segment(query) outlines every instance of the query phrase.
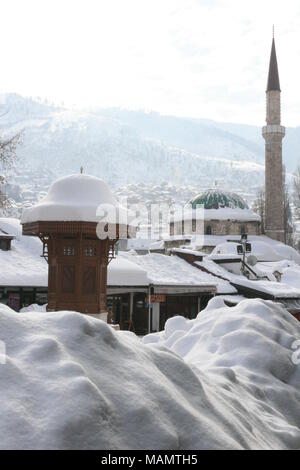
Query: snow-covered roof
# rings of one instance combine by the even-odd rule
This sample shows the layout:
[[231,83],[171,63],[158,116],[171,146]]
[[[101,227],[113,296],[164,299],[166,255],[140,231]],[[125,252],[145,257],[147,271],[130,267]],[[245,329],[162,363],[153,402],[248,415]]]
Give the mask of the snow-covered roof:
[[241,276],[237,276],[236,281],[232,281],[237,285],[242,286],[251,290],[258,291],[269,295],[274,298],[300,298],[300,285],[294,287],[293,285],[282,282],[267,281],[261,280],[253,281]]
[[102,180],[93,176],[82,174],[77,174],[64,177],[57,180],[50,186],[47,196],[41,201],[34,206],[24,210],[21,222],[22,224],[40,221],[57,221],[104,222],[128,224],[128,211],[120,205],[113,195],[107,184]]
[[213,220],[228,220],[242,222],[260,222],[260,216],[249,209],[233,208],[227,207],[215,209],[193,209],[189,204],[188,206],[184,206],[182,210],[176,211],[170,218],[170,222],[175,222],[197,220],[206,220],[204,221]]
[[[199,285],[204,286],[208,285],[213,286],[217,284],[219,290],[225,293],[234,293],[235,289],[227,283],[219,283],[218,279],[201,272],[179,258],[153,254],[138,257],[134,252],[125,253],[121,252],[108,266],[108,286],[147,286],[151,284],[174,285]],[[22,235],[22,229],[19,219],[0,218],[0,228],[12,234],[17,238],[13,242],[11,251],[0,251],[0,286],[21,286],[48,287],[48,266],[45,260],[41,258],[42,246],[40,240],[34,237],[27,237]]]
[[0,225],[0,237],[7,238],[13,238],[14,236],[10,233],[9,233],[2,228],[1,227]]
[[12,234],[15,238],[9,251],[4,251],[0,250],[0,286],[19,286],[46,287],[48,284],[48,266],[44,259],[40,256],[42,252],[42,245],[39,239],[32,237],[26,237],[22,235],[22,227],[18,219],[6,218],[0,218],[0,228],[6,232]]
[[176,256],[168,256],[161,254],[153,253],[141,256],[140,256],[130,252],[126,253],[121,253],[119,256],[128,260],[137,265],[147,272],[149,283],[154,285],[177,286],[216,286],[217,290],[217,293],[236,293],[236,289],[227,282],[217,278],[194,267],[185,261]]
[[[293,248],[280,242],[276,241],[264,236],[258,237],[248,237],[248,240],[251,244],[251,254],[255,256],[259,261],[271,261],[290,260],[296,262],[300,264],[300,254]],[[217,245],[212,252],[212,256],[213,255],[221,254],[226,255],[230,254],[235,255],[237,254],[237,243],[233,242],[224,242]]]
[[137,264],[132,262],[124,257],[118,256],[111,261],[108,267],[108,275],[107,282],[108,286],[149,286],[149,281],[146,270],[142,268]]
[[[273,271],[277,270],[282,273],[282,282],[258,281],[249,280],[242,276],[233,274],[215,263],[213,257],[205,256],[202,262],[195,262],[201,267],[208,269],[209,273],[200,270],[176,256],[169,256],[153,253],[139,257],[133,252],[121,252],[116,259],[111,261],[108,268],[108,286],[148,286],[149,284],[171,286],[216,286],[218,294],[234,294],[238,291],[231,283],[260,291],[279,298],[300,298],[300,267],[292,260],[277,261],[276,266],[272,265]],[[48,267],[46,261],[40,256],[43,248],[38,238],[23,236],[20,221],[16,219],[0,218],[0,228],[15,237],[10,251],[0,251],[0,286],[17,286],[48,287]],[[264,263],[258,263],[260,272],[270,275],[270,266],[264,267]],[[284,245],[281,251],[289,254],[296,251]],[[275,242],[272,246],[278,246]]]
[[[208,256],[201,261],[196,261],[195,264],[212,274],[227,280],[238,288],[241,287],[257,293],[259,297],[259,293],[266,294],[272,298],[300,298],[300,283],[298,286],[296,282],[291,282],[291,276],[282,279],[282,282],[271,281],[267,280],[248,280],[245,276],[232,273],[228,271],[228,270],[217,264]],[[298,270],[300,279],[300,266],[294,264],[294,268]],[[259,269],[262,273],[262,268]]]

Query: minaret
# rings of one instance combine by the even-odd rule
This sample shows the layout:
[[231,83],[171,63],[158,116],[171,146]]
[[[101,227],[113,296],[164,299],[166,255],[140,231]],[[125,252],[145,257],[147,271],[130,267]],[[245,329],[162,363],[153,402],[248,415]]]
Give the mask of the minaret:
[[275,240],[284,241],[284,202],[283,179],[282,152],[282,140],[285,135],[285,129],[281,124],[281,94],[276,53],[274,35],[273,31],[273,36],[266,95],[266,126],[263,127],[262,134],[265,140],[265,231],[266,235]]

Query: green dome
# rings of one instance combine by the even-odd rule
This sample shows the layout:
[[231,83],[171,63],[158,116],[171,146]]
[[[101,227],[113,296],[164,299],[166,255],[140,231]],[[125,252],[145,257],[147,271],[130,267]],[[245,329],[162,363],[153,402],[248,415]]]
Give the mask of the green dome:
[[227,207],[233,209],[237,208],[242,209],[249,209],[247,204],[238,194],[220,190],[215,189],[211,190],[208,190],[196,196],[189,201],[189,205],[190,203],[195,210],[197,205],[203,205],[205,209],[218,209]]

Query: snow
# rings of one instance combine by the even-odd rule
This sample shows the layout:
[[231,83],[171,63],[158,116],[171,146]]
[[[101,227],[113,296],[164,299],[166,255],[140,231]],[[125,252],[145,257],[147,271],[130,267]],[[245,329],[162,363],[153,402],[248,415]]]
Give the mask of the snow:
[[0,250],[0,286],[44,287],[48,285],[48,266],[44,259],[40,256],[42,252],[42,245],[39,239],[32,237],[26,237],[22,235],[22,227],[18,219],[6,218],[0,218],[0,228],[16,237],[12,242],[11,251],[4,251]]
[[[237,292],[228,282],[220,280],[211,275],[202,272],[176,257],[154,254],[139,256],[132,252],[120,252],[115,259],[111,261],[108,267],[108,286],[147,286],[151,283],[167,285],[184,285],[217,286],[217,291],[222,294]],[[20,221],[16,219],[0,218],[0,228],[10,233],[17,238],[12,241],[12,251],[0,251],[0,286],[19,286],[48,287],[48,266],[45,260],[41,258],[42,246],[40,240],[34,237],[23,236]]]
[[164,242],[163,240],[159,240],[154,242],[150,244],[150,250],[164,250]]
[[[223,267],[217,264],[208,256],[201,261],[196,261],[195,264],[216,276],[219,276],[223,279],[227,280],[235,286],[240,286],[257,291],[278,299],[295,298],[300,298],[300,284],[284,282],[285,281],[280,282],[265,280],[248,280],[245,276],[232,273]],[[263,273],[262,267],[259,272]]]
[[222,295],[217,297],[220,298],[226,303],[227,302],[235,305],[244,300],[245,300],[245,297],[241,295]]
[[186,254],[193,255],[197,257],[199,257],[206,256],[207,254],[198,250],[191,249],[187,247],[184,246],[180,248],[174,248],[170,249],[170,252],[173,253]]
[[[254,255],[258,260],[263,261],[271,261],[290,260],[300,264],[300,254],[293,248],[289,246],[279,242],[270,239],[266,237],[262,237],[259,240],[258,237],[248,237],[252,247],[251,255]],[[237,254],[237,243],[231,242],[224,242],[217,245],[212,252],[212,255],[217,254]]]
[[239,286],[243,286],[248,288],[257,290],[263,293],[269,294],[269,295],[279,299],[290,298],[300,298],[300,285],[294,286],[290,284],[283,282],[265,281],[261,280],[253,281],[241,276],[238,276],[237,283]]
[[194,267],[185,261],[176,256],[168,256],[161,254],[153,253],[141,256],[139,256],[132,252],[120,253],[123,259],[129,260],[147,272],[149,283],[155,285],[170,286],[174,285],[185,286],[217,286],[217,293],[228,294],[236,293],[236,289],[227,282],[217,278]]
[[108,286],[149,286],[149,281],[146,270],[141,268],[140,266],[121,256],[117,256],[116,258],[112,260],[108,266],[108,275],[107,282]]
[[21,224],[39,221],[69,221],[98,222],[103,221],[112,223],[116,222],[128,224],[127,212],[117,201],[106,183],[100,179],[93,176],[82,174],[65,176],[57,180],[50,186],[47,196],[40,202],[34,206],[24,210],[21,222]]
[[127,250],[143,250],[148,251],[153,242],[153,240],[148,238],[131,238],[127,240]]
[[217,297],[211,300],[206,310],[201,312],[195,320],[187,320],[181,317],[172,317],[167,323],[163,332],[144,337],[144,343],[159,349],[166,347],[181,357],[193,370],[201,382],[211,409],[216,410],[223,416],[222,424],[227,430],[227,438],[232,439],[232,447],[275,449],[300,449],[300,366],[292,363],[293,342],[300,338],[300,325],[283,307],[270,301],[254,300],[244,300],[235,307],[230,308],[225,306],[221,298]]
[[47,304],[41,305],[35,304],[31,304],[30,306],[22,308],[20,311],[21,313],[32,312],[46,312],[46,310]]
[[201,209],[199,210],[193,209],[189,206],[185,206],[182,210],[176,212],[170,219],[175,222],[179,222],[183,220],[216,220],[221,220],[244,221],[244,222],[251,221],[260,221],[260,216],[249,209],[233,208],[227,207],[215,209]]
[[293,266],[283,269],[281,278],[282,282],[298,289],[300,288],[300,267],[298,266]]
[[296,449],[300,447],[300,367],[291,362],[293,342],[300,337],[300,325],[285,309],[271,302],[247,300],[232,308],[225,307],[221,298],[215,298],[192,322],[181,317],[174,317],[168,321],[164,332],[144,337],[144,344],[131,332],[115,331],[102,321],[75,312],[54,312],[41,314],[37,312],[17,313],[0,304],[0,324],[1,338],[6,344],[6,364],[1,364],[1,379],[0,383],[1,403],[0,415],[1,449],[168,449],[176,450],[209,449]]

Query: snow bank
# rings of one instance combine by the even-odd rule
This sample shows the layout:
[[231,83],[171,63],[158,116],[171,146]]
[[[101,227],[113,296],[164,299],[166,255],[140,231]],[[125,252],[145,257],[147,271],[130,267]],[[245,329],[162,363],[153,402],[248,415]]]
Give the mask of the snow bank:
[[300,449],[300,365],[293,364],[292,359],[294,351],[292,347],[294,341],[300,339],[300,324],[281,306],[272,302],[259,300],[245,300],[232,308],[226,307],[221,298],[217,297],[210,301],[206,310],[199,313],[197,319],[189,321],[181,317],[175,317],[166,322],[165,331],[144,337],[144,342],[160,348],[167,347],[182,358],[191,366],[201,382],[212,409],[217,410],[223,417],[222,424],[227,426],[227,431],[237,446],[255,448]]
[[244,301],[234,308],[226,308],[221,298],[215,298],[194,322],[178,317],[169,320],[163,333],[146,337],[144,345],[132,332],[115,332],[102,321],[73,312],[39,313],[34,312],[17,314],[5,306],[0,305],[0,339],[6,343],[6,364],[0,364],[1,379],[0,384],[1,402],[0,415],[1,449],[145,449],[292,448],[300,448],[300,414],[299,403],[300,367],[291,362],[292,342],[300,337],[300,326],[283,308],[270,302]]
[[117,201],[106,183],[102,180],[93,176],[82,174],[77,174],[61,178],[57,180],[52,184],[46,197],[40,202],[34,206],[24,210],[22,217],[22,224],[31,222],[42,221],[72,221],[99,222],[102,220],[113,223],[118,222],[124,224],[128,224],[128,213]]

